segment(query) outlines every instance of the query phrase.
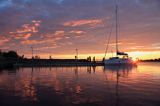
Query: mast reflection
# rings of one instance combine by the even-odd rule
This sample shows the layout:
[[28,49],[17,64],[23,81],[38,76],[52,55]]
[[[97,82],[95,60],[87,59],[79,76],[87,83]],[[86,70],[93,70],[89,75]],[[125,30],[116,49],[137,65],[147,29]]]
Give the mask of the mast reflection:
[[122,77],[127,77],[131,71],[135,68],[137,68],[137,66],[127,65],[124,65],[120,66],[104,66],[104,71],[103,69],[104,73],[109,72],[116,73],[116,80],[115,91],[115,95],[116,99],[115,106],[119,106],[120,101],[119,97],[120,99],[119,85],[121,76]]

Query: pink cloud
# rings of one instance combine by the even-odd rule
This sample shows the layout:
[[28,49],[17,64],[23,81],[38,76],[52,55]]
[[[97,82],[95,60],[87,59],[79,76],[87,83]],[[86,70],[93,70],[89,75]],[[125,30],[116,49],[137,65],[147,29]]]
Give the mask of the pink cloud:
[[27,39],[31,37],[33,35],[30,33],[26,33],[28,34],[16,34],[15,39],[23,39],[21,38],[26,39]]
[[24,35],[25,34],[19,35],[21,34],[15,36],[16,39],[20,39],[23,38],[23,40],[21,42],[22,45],[34,45],[45,44],[50,45],[44,48],[46,48],[52,46],[56,47],[54,46],[57,45],[57,42],[62,39],[63,39],[65,32],[66,31],[58,30],[56,31],[54,32],[56,33],[49,33],[42,35],[41,34],[41,39],[37,40],[29,40],[28,38],[32,36],[30,33],[28,33]]
[[35,33],[38,32],[37,26],[38,28],[39,24],[40,23],[32,23],[30,24],[26,24],[22,25],[22,27],[16,31],[18,32],[16,33],[22,33],[31,32]]
[[84,34],[86,32],[78,30],[77,30],[74,30],[70,31],[70,33],[77,34]]
[[49,46],[37,48],[37,50],[45,50],[50,49],[54,49],[58,47],[57,45],[51,45],[53,46]]
[[[4,36],[0,37],[0,46],[3,45],[9,41],[9,39],[6,38],[6,37],[3,37]],[[1,36],[1,35],[0,35]]]
[[11,34],[13,38],[18,39],[27,39],[33,35],[33,33],[37,33],[38,32],[38,28],[40,25],[41,21],[39,20],[33,20],[31,23],[22,25],[22,27],[18,29],[14,32],[10,32],[10,34]]
[[59,40],[62,39],[63,35],[64,37],[65,31],[59,30],[60,31],[56,31],[54,34],[54,38],[55,40]]
[[92,27],[97,25],[102,24],[102,20],[100,19],[87,19],[89,20],[82,19],[84,20],[79,20],[71,21],[63,23],[64,26],[72,26],[73,27],[78,26],[87,25],[92,26]]
[[41,43],[36,40],[24,40],[26,41],[21,41],[22,44],[30,45],[34,44],[38,44]]
[[57,31],[53,34],[56,36],[63,36],[65,32],[63,31]]
[[41,20],[33,20],[32,23],[34,23],[34,26],[40,26]]
[[78,30],[73,30],[68,33],[75,35],[74,37],[80,37],[84,34],[86,33],[86,32]]
[[36,40],[30,40],[26,39],[26,40],[21,41],[21,44],[30,45],[43,44],[55,45],[56,44],[55,40],[56,41],[55,39],[50,39]]

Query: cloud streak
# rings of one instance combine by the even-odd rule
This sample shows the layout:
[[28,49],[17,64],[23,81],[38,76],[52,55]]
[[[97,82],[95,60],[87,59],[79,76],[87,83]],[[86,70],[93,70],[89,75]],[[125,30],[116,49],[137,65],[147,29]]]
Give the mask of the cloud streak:
[[92,19],[84,20],[86,19],[82,20],[79,20],[66,22],[62,25],[66,26],[70,26],[73,27],[87,25],[88,26],[92,26],[92,27],[97,25],[102,24],[102,20],[98,19]]

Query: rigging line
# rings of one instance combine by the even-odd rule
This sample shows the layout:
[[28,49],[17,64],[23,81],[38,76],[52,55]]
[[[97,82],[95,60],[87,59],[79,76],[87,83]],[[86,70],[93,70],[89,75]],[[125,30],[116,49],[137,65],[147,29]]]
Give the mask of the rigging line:
[[[106,80],[106,84],[108,91],[111,91],[111,87],[109,86],[110,84],[109,83],[109,79],[107,75],[109,74],[107,73],[105,74],[104,75],[104,76]],[[110,102],[113,103],[112,99],[110,98],[110,99]],[[110,97],[112,96],[111,95],[113,94],[109,93]],[[106,72],[107,72],[107,71],[106,70]]]
[[[106,37],[105,38],[108,39],[108,34],[110,33],[110,30],[109,29],[110,28],[109,25],[110,25],[110,23],[107,24],[106,28],[108,28],[106,32]],[[105,41],[105,44],[107,44],[107,40]],[[111,16],[113,17],[113,14]],[[112,24],[112,23],[111,23]],[[109,28],[108,28],[109,27]]]
[[[107,44],[107,46],[105,50],[105,55],[104,55],[104,59],[105,58],[108,51],[108,48],[109,48],[110,38],[111,38],[112,30],[113,30],[113,24],[114,22],[112,21],[112,23],[111,23],[111,29],[110,32],[106,33],[109,34],[108,40],[107,39],[105,44]],[[112,14],[112,17],[114,17],[114,13]],[[115,0],[115,3],[114,4],[116,4],[116,0]],[[111,19],[114,20],[114,18]],[[107,42],[108,41],[108,42]]]
[[105,52],[104,58],[105,58],[108,51],[110,40],[113,28],[113,23],[112,21],[111,29],[109,33],[109,35],[107,45]]
[[[107,39],[104,44],[107,44],[108,38],[108,36],[110,32],[109,28],[112,28],[108,26],[111,24],[110,23],[110,21],[109,24],[108,23],[106,27],[108,28],[107,31],[105,39]],[[111,23],[112,25],[113,23],[114,22]],[[113,13],[112,16],[113,18]],[[106,51],[106,50],[105,49],[105,51]],[[105,53],[105,52],[104,51],[104,53]]]

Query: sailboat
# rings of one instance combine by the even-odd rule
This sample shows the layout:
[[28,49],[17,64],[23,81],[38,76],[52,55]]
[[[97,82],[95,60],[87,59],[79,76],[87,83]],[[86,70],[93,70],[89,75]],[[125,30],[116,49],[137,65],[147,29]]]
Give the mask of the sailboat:
[[114,57],[108,58],[110,59],[105,59],[104,62],[105,65],[136,65],[136,62],[132,60],[132,58],[127,55],[129,54],[122,52],[120,52],[118,48],[118,27],[117,29],[118,25],[118,22],[117,24],[118,18],[117,16],[118,12],[118,6],[116,1],[116,12],[115,10],[116,16],[116,56]]

